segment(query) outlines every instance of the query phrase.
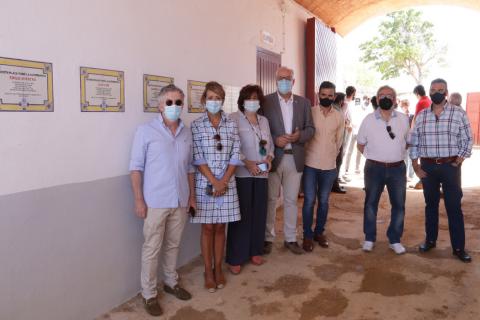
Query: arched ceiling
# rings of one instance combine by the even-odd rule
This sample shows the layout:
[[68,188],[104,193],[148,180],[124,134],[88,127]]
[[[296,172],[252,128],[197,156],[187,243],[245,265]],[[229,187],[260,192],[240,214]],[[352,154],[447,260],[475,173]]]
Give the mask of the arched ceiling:
[[336,32],[343,36],[347,34],[368,19],[407,7],[431,4],[456,5],[478,10],[480,11],[480,0],[294,0],[299,4],[323,21],[327,25],[335,28]]

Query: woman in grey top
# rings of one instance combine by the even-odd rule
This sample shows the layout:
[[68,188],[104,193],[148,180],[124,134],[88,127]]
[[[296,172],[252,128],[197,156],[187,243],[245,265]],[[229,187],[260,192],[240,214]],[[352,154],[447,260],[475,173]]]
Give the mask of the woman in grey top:
[[257,113],[261,108],[264,98],[262,88],[257,85],[247,85],[241,89],[238,101],[239,111],[230,115],[230,119],[234,120],[238,126],[241,145],[240,151],[244,166],[238,166],[235,173],[240,206],[241,220],[229,223],[227,239],[227,246],[226,261],[230,266],[230,271],[234,274],[239,274],[242,265],[250,260],[253,264],[258,265],[264,263],[261,257],[263,249],[267,209],[267,197],[268,175],[273,157],[274,148],[267,119]]

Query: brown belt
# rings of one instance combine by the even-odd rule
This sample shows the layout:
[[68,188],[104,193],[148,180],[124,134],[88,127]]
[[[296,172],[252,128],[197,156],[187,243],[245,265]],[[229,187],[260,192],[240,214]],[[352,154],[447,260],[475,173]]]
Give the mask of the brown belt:
[[404,162],[404,161],[393,162],[389,163],[376,161],[374,160],[368,159],[366,160],[374,164],[384,167],[388,168],[393,167],[397,167],[405,163]]
[[456,161],[457,157],[458,156],[451,156],[451,157],[433,158],[421,158],[421,161],[424,161],[428,163],[440,164],[449,163]]
[[291,149],[285,149],[283,150],[284,154],[292,154],[293,156],[293,150]]

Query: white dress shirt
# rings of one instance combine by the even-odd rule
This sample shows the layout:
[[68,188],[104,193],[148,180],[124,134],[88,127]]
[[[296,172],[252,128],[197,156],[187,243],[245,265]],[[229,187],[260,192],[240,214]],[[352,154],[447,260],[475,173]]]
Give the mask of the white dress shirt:
[[[278,96],[284,124],[286,134],[292,134],[293,132],[292,124],[293,122],[293,95],[292,93],[290,97],[287,102],[283,97],[282,98],[278,93],[277,91]],[[283,148],[286,149],[292,149],[292,147],[290,143],[289,143]]]

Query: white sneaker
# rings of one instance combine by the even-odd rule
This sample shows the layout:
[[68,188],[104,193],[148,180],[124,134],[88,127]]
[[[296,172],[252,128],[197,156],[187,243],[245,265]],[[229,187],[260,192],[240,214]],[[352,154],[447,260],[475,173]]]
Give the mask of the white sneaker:
[[366,252],[370,252],[372,251],[374,246],[374,242],[370,241],[364,241],[364,243],[362,249],[362,250]]
[[400,255],[405,253],[406,251],[405,247],[400,243],[392,243],[394,244],[390,244],[389,246],[396,254]]

